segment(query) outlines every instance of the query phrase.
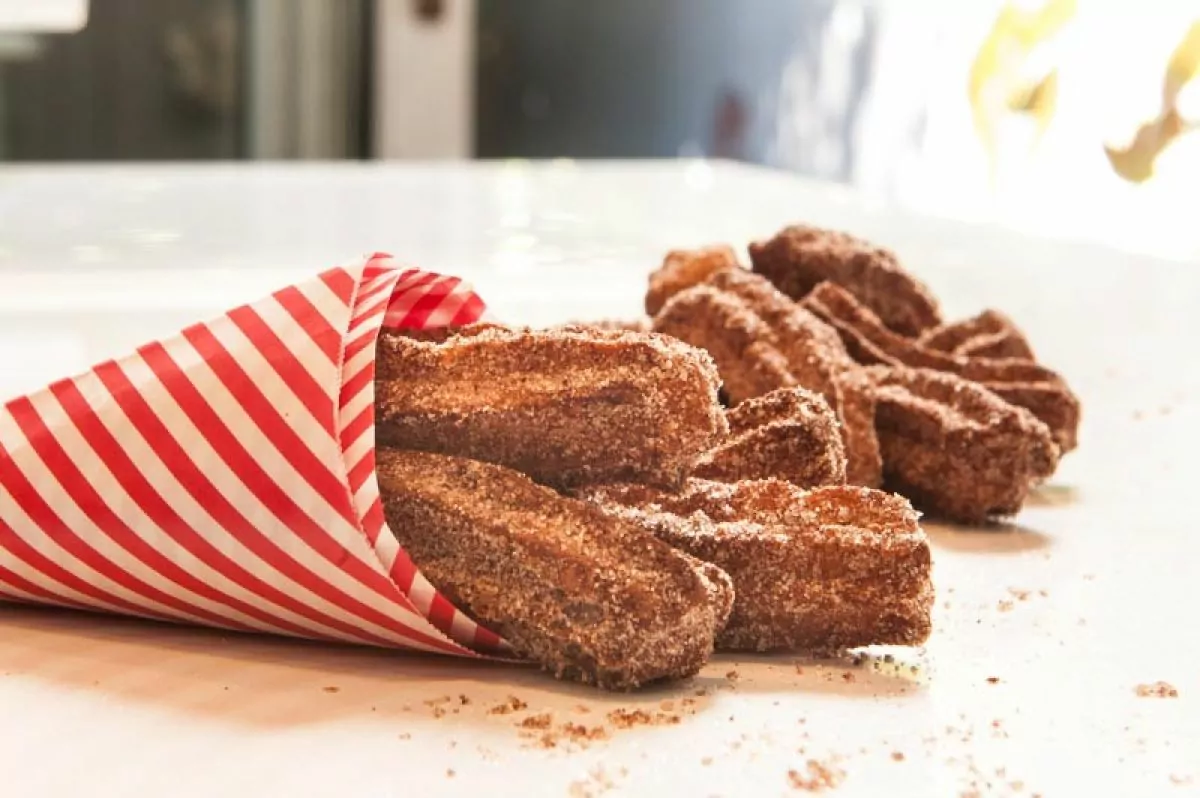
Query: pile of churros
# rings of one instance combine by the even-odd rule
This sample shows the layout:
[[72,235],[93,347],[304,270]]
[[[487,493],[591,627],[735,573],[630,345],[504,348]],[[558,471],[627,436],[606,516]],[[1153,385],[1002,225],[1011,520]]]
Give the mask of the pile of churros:
[[980,521],[1018,511],[1031,485],[1051,475],[1061,454],[1074,446],[1080,408],[1060,377],[1035,362],[1029,344],[1006,317],[993,311],[963,322],[944,325],[930,291],[902,270],[893,255],[842,234],[796,226],[749,250],[754,269],[744,268],[728,246],[672,253],[650,278],[645,322],[580,324],[540,330],[489,324],[425,332],[384,331],[379,342],[376,368],[377,470],[388,524],[418,568],[458,607],[556,676],[619,691],[696,673],[714,650],[832,652],[872,644],[918,645],[928,639],[933,593],[929,544],[914,507],[956,520]]

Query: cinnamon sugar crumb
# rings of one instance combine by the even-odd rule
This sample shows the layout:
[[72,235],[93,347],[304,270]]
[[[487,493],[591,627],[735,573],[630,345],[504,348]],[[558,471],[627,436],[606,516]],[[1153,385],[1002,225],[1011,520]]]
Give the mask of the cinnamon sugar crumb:
[[598,726],[588,727],[581,724],[567,722],[560,727],[561,734],[569,740],[573,742],[583,742],[607,739],[610,735],[608,729],[603,726]]
[[740,673],[736,670],[729,670],[725,675],[726,680],[732,682],[737,682],[740,678]]
[[540,730],[547,729],[551,726],[552,718],[549,713],[542,713],[529,716],[520,721],[515,725],[525,729],[538,729]]
[[406,732],[398,735],[399,740],[411,740],[411,733]]
[[842,672],[842,680],[848,683],[852,683],[856,681],[855,674],[849,671]]
[[899,762],[905,760],[905,756],[902,752],[898,751],[891,752],[891,759],[894,761]]
[[1158,681],[1151,684],[1139,684],[1136,688],[1136,696],[1143,697],[1177,698],[1179,694],[1177,689],[1169,683],[1162,681]]
[[641,709],[625,709],[621,708],[609,712],[607,716],[609,721],[618,728],[625,729],[641,726],[677,725],[681,722],[680,715],[661,712],[651,713]]
[[997,684],[1001,681],[999,677],[991,676],[986,679],[987,683],[992,684]]
[[997,604],[997,609],[1001,612],[1008,612],[1012,610],[1015,606],[1013,601],[1009,600],[1000,600]]
[[828,764],[811,759],[806,762],[806,771],[802,773],[794,769],[789,770],[787,774],[790,786],[796,790],[802,790],[810,792],[818,792],[838,787],[843,781],[845,776],[844,772]]
[[323,692],[332,694],[340,692],[340,688],[336,686],[326,686],[322,688]]
[[456,771],[452,769],[447,769],[446,774],[447,778],[454,778],[456,774]]
[[706,756],[701,758],[700,762],[702,766],[710,766],[713,762],[713,757],[709,756]]
[[1007,589],[1009,593],[1020,601],[1025,601],[1030,597],[1030,590],[1019,589],[1011,587]]
[[502,715],[523,710],[527,708],[527,703],[515,696],[510,695],[505,701],[489,709],[487,714],[496,715]]

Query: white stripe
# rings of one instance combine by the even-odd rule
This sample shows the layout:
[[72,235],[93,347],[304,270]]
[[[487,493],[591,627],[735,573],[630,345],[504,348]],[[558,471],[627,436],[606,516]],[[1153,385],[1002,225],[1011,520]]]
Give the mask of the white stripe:
[[[89,585],[105,593],[151,611],[179,618],[182,614],[173,609],[169,609],[113,582],[73,556],[34,522],[5,490],[0,495],[0,516],[32,549]],[[33,584],[86,605],[115,612],[127,613],[115,604],[80,593],[43,574],[19,557],[9,553],[4,558],[5,566]],[[61,490],[53,491],[48,496],[46,489],[51,484],[57,487],[57,481],[50,475],[30,447],[9,451],[13,463],[49,502],[55,494],[61,495]],[[51,501],[52,509],[59,510]]]
[[[340,517],[279,452],[274,441],[268,439],[186,340],[175,339],[165,344],[173,359],[189,374],[198,392],[218,412],[234,437],[253,455],[261,468],[286,487],[288,498],[311,519],[312,524],[373,570],[381,568],[361,529]],[[321,555],[283,525],[231,471],[223,467],[217,454],[180,411],[171,420],[163,419],[178,436],[184,428],[195,460],[211,462],[215,468],[207,475],[222,495],[291,557],[327,583],[387,616],[396,617],[398,604],[365,587]],[[327,430],[303,438],[318,461],[342,470],[340,446]],[[272,398],[276,410],[288,420],[309,414],[289,390]],[[337,389],[337,370],[323,356],[313,371],[317,384]],[[251,345],[243,344],[230,347],[230,354],[244,369],[262,358]],[[330,614],[395,640],[396,634],[331,606]],[[297,335],[306,336],[290,318],[276,330],[285,345]],[[243,335],[227,320],[210,326],[228,326],[216,336],[230,344]],[[437,637],[444,637],[422,617],[415,629]]]
[[[331,409],[329,417],[320,419],[314,417],[255,344],[233,323],[216,323],[208,326],[212,335],[230,354],[232,358],[251,379],[271,407],[277,411],[291,430],[304,441],[317,441],[328,438],[335,423],[337,410],[336,402],[328,405]],[[275,313],[264,319],[281,338],[284,346],[296,356],[315,384],[324,391],[324,399],[329,400],[337,383],[337,369],[313,343],[306,333],[280,308],[272,302]],[[219,382],[218,377],[206,375],[205,381]],[[224,405],[213,405],[219,413],[223,413]],[[185,346],[195,355],[189,344],[183,342]],[[247,447],[257,456],[258,450]]]
[[436,280],[423,285],[412,287],[404,284],[409,281],[401,281],[396,288],[386,313],[386,318],[395,318],[408,313],[412,308],[416,304],[428,294],[432,288],[438,286]]
[[[18,604],[24,602],[42,605],[47,605],[47,600],[41,597],[26,592],[10,584],[2,578],[0,578],[0,607],[7,603]],[[64,604],[58,606],[68,606]]]
[[473,644],[478,625],[460,611],[456,610],[453,616],[451,627],[451,637],[460,642],[467,644]]
[[378,323],[377,319],[383,316],[393,295],[396,293],[394,288],[389,289],[385,285],[393,279],[386,276],[375,281],[371,287],[381,289],[374,293],[364,290],[355,300],[355,315],[347,332],[347,341],[354,340],[374,324]]
[[466,302],[467,296],[454,293],[447,296],[429,316],[427,324],[432,327],[445,326],[450,324]]
[[363,458],[367,456],[375,444],[374,427],[370,426],[362,434],[345,449],[345,460],[348,471],[356,468]]
[[375,549],[383,566],[388,569],[389,574],[399,556],[400,548],[398,540],[385,523],[376,540]]
[[[32,404],[77,468],[86,475],[90,485],[119,519],[135,530],[137,536],[191,573],[195,573],[197,564],[181,558],[182,550],[168,535],[158,533],[71,422],[57,400],[46,392],[31,397]],[[144,563],[115,542],[91,519],[40,462],[27,472],[43,497],[65,524],[93,546],[101,555],[123,571],[147,585],[220,617],[261,629],[271,629],[239,612],[215,603],[181,587]],[[75,382],[93,396],[104,388],[93,374]],[[123,434],[116,439],[126,441],[129,435]],[[144,534],[149,526],[151,535]],[[107,414],[112,415],[111,403]]]
[[[218,552],[251,573],[256,569],[248,566],[258,559],[241,541],[230,535],[211,535],[203,532],[220,527],[209,511],[186,491],[121,410],[110,400],[108,390],[96,376],[90,375],[75,381],[84,398],[97,414],[102,424],[115,439],[121,442],[122,449],[153,490],[165,498],[171,508],[187,526],[196,531]],[[96,464],[85,472],[93,475],[92,482],[121,518],[135,530],[139,536],[182,568],[205,582],[224,595],[239,599],[285,621],[317,634],[336,636],[343,634],[273,603],[233,581],[205,563],[152,524],[131,501],[124,501],[125,492],[95,457]],[[134,358],[121,364],[126,375],[135,385],[155,378],[141,359]],[[248,624],[259,626],[261,622],[245,618],[234,609],[222,611],[235,614]],[[306,594],[295,598],[302,603],[310,601]],[[194,451],[188,442],[180,442],[186,451]]]
[[[347,329],[348,309],[346,304],[323,280],[315,278],[292,286],[309,301],[329,326],[340,333]],[[272,296],[266,300],[260,301],[253,306],[260,311],[263,305],[277,304],[277,300]],[[359,279],[361,271],[350,273],[351,278]]]
[[[364,370],[369,368],[374,364],[376,356],[375,347],[371,346],[366,346],[345,362],[342,371],[344,379],[344,383],[348,383],[355,377]],[[355,416],[351,415],[347,419],[351,419]],[[373,399],[372,395],[369,399]],[[343,417],[346,417],[343,412]]]
[[[169,395],[160,390],[142,392],[159,418],[215,488],[247,523],[318,575],[320,581],[328,581],[322,571],[311,566],[317,555],[287,532],[282,532],[282,524],[255,498],[226,466],[211,445]],[[394,635],[369,624],[282,575],[274,566],[254,555],[233,536],[214,522],[199,526],[213,531],[207,539],[259,579],[275,587],[293,599],[343,623],[392,639]],[[175,360],[195,381],[213,383],[217,381],[200,362],[194,350],[183,341],[173,340],[164,344]],[[134,384],[156,377],[141,358],[131,358],[122,365]],[[230,424],[232,434],[262,461],[263,446],[275,451],[260,439],[252,442],[235,424]],[[176,499],[187,491],[177,494],[168,492],[172,506],[184,516],[202,520],[194,511],[184,512],[192,500],[181,502]],[[228,423],[234,400],[226,395],[224,401],[216,404]],[[169,477],[155,473],[156,469],[150,468],[147,473],[164,480]],[[241,427],[253,426],[251,422],[242,418]],[[314,621],[302,621],[308,627],[313,627]],[[267,602],[259,599],[259,606],[268,606]]]
[[426,615],[431,611],[432,602],[436,592],[432,585],[422,573],[418,570],[415,574],[413,582],[408,595],[414,606],[421,613]]
[[[65,601],[69,600],[81,605],[121,614],[129,614],[124,608],[118,609],[116,605],[80,593],[45,574],[3,547],[0,547],[0,563],[18,576]],[[13,516],[5,508],[3,500],[0,496],[0,513],[11,526],[16,527]],[[43,599],[12,588],[14,594],[29,595],[29,600],[39,604],[46,603]],[[10,589],[7,583],[3,583],[5,592]],[[26,535],[22,534],[22,539],[26,540]]]

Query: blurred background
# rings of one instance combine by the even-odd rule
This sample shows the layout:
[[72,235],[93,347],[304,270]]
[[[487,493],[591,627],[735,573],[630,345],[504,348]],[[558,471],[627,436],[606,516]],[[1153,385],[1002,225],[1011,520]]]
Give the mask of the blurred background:
[[0,0],[0,162],[543,158],[722,158],[763,165],[852,186],[879,203],[1058,237],[1080,238],[1168,257],[1200,257],[1200,4],[1195,0],[743,0],[607,0],[92,0]]

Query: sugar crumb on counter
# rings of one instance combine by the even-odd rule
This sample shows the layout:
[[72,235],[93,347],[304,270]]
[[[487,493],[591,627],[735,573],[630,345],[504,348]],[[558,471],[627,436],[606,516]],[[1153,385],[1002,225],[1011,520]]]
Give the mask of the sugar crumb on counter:
[[653,713],[642,709],[631,709],[619,708],[608,712],[607,717],[610,723],[619,728],[625,729],[642,726],[678,725],[681,721],[681,716],[676,713],[658,711]]
[[[597,766],[588,772],[588,778],[574,781],[568,786],[568,795],[572,798],[593,798],[613,790],[616,786],[614,781],[607,773],[602,766]],[[627,772],[623,767],[619,772],[623,777]]]
[[336,686],[326,686],[322,688],[323,692],[327,693],[332,694],[340,692],[340,688]]
[[517,722],[517,726],[526,729],[545,729],[549,728],[552,722],[552,716],[548,713],[538,713],[540,714],[531,715]]
[[1178,690],[1172,685],[1164,681],[1158,681],[1153,683],[1136,685],[1136,696],[1141,697],[1176,698],[1179,696]]
[[526,702],[515,696],[509,695],[504,701],[490,708],[486,713],[490,715],[501,715],[508,714],[526,709],[528,705]]
[[806,763],[804,772],[794,769],[788,769],[787,774],[788,782],[792,789],[813,792],[819,792],[837,787],[845,780],[845,772],[830,763],[821,762],[810,758]]

